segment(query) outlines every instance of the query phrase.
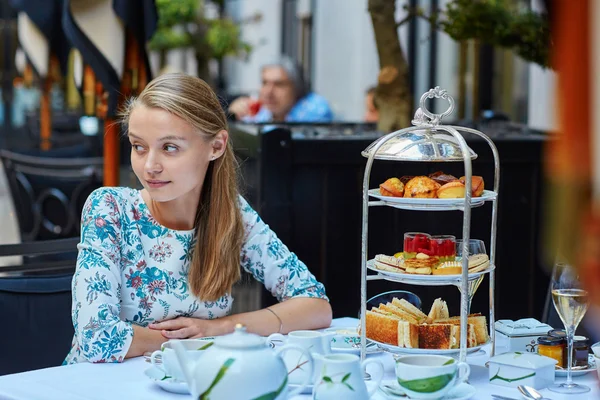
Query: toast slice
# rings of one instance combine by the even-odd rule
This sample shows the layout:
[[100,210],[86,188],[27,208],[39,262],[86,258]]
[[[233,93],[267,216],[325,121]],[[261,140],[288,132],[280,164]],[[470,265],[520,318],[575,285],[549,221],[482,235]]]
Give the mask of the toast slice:
[[419,326],[419,347],[425,349],[450,349],[456,346],[456,339],[453,335],[453,325],[449,324],[425,324]]
[[381,304],[379,305],[379,309],[393,314],[397,316],[401,319],[417,325],[419,324],[419,321],[411,314],[397,307],[391,303],[386,303],[388,304]]
[[366,311],[366,337],[375,341],[394,345],[398,346],[398,331],[399,319],[393,316],[371,311]]
[[419,330],[418,325],[413,324],[406,321],[398,321],[398,346],[405,348],[419,348]]
[[449,313],[448,308],[446,302],[441,299],[442,298],[437,298],[433,303],[427,318],[427,322],[432,323],[439,320],[448,319],[449,317]]
[[423,312],[405,299],[398,300],[397,298],[392,298],[392,304],[397,307],[412,315],[417,320],[419,324],[425,322],[427,318],[427,315],[423,313]]
[[[486,317],[479,314],[470,314],[467,319],[468,320],[468,324],[473,326],[474,333],[476,338],[476,345],[486,344],[489,340],[489,337]],[[458,316],[434,321],[437,323],[442,323],[455,324],[460,325],[460,317]]]

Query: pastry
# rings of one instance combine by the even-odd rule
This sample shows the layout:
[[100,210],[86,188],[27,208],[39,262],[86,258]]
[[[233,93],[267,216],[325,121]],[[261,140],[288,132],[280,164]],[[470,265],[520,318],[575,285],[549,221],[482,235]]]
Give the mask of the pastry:
[[489,257],[485,254],[476,254],[469,256],[469,273],[479,272],[485,270],[489,265]]
[[[483,194],[484,188],[484,181],[482,177],[480,176],[472,176],[472,187],[471,189],[472,197],[479,197]],[[464,184],[466,180],[464,175],[460,178],[460,182]]]
[[399,178],[401,182],[405,185],[412,179],[415,177],[413,176],[403,176]]
[[457,261],[448,261],[444,262],[432,271],[432,275],[456,275],[461,274],[462,270],[462,264]]
[[441,185],[430,178],[426,176],[418,176],[413,178],[407,182],[404,188],[404,197],[413,198],[436,198],[437,192]]
[[385,196],[398,197],[403,197],[404,193],[404,185],[399,179],[394,177],[387,180],[384,183],[380,184],[380,191],[381,195]]
[[437,191],[437,197],[445,199],[458,198],[465,198],[465,185],[459,181],[452,181],[440,187]]
[[446,174],[442,171],[438,171],[429,175],[429,177],[441,185],[454,181],[458,181],[458,178],[448,174]]

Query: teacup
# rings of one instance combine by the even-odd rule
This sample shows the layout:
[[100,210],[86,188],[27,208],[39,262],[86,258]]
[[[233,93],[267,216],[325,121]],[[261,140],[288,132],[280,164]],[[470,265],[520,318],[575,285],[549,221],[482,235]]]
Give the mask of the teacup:
[[471,369],[467,363],[457,361],[451,357],[435,355],[410,355],[396,358],[395,370],[397,379],[400,386],[410,398],[434,400],[443,398],[454,386],[465,381],[468,377]]
[[331,334],[331,350],[360,350],[361,338],[356,327],[333,327],[331,328],[325,329],[325,332]]
[[[269,336],[268,343],[280,342],[288,344],[292,344],[309,351],[314,360],[312,383],[316,380],[320,366],[322,357],[331,353],[331,338],[334,334],[307,330],[291,331],[287,336],[276,333]],[[288,382],[292,384],[301,384],[311,369],[305,367],[310,362],[301,352],[294,350],[290,350],[283,355],[284,362],[288,371]]]
[[[152,365],[162,370],[167,376],[179,381],[185,382],[185,377],[183,372],[180,367],[172,345],[175,340],[171,340],[162,344],[160,350],[154,351],[150,357],[150,361]],[[202,351],[212,346],[214,342],[214,338],[200,338],[196,339],[188,339],[176,340],[182,343],[189,354],[190,358],[198,359],[202,355]]]

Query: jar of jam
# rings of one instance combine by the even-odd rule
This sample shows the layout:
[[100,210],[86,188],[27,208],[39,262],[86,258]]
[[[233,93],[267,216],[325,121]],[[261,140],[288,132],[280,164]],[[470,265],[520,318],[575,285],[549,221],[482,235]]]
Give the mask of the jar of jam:
[[572,367],[588,367],[588,357],[590,348],[589,345],[589,339],[583,336],[574,336],[573,345],[573,362]]
[[548,332],[548,336],[551,336],[565,339],[566,341],[567,336],[566,331],[563,329],[553,329]]
[[562,366],[563,368],[567,368],[568,358],[568,353],[567,336],[566,331],[563,329],[553,329],[548,332],[548,336],[556,337],[559,338],[563,339],[565,344],[564,348],[563,357],[563,361],[564,361]]
[[541,355],[549,357],[557,360],[557,366],[566,367],[566,361],[564,357],[566,342],[564,339],[551,336],[540,336],[537,341],[537,353]]

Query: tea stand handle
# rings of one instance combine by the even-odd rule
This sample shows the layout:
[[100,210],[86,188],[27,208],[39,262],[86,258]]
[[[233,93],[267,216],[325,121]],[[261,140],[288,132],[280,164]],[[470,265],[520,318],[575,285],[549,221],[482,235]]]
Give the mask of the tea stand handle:
[[[292,397],[301,393],[311,382],[313,378],[314,366],[314,362],[313,358],[308,350],[296,345],[284,345],[284,346],[276,350],[276,354],[280,355],[290,350],[300,351],[308,359],[308,363],[307,363],[310,367],[310,373],[306,375],[304,381],[296,388],[292,392],[288,393],[288,397]],[[268,337],[271,338],[272,335]]]
[[370,364],[375,364],[379,366],[380,372],[377,376],[376,384],[370,389],[367,388],[368,392],[368,398],[371,398],[375,393],[378,389],[380,385],[384,375],[385,371],[384,367],[381,361],[373,359],[369,359],[371,360],[365,360],[361,362],[361,368],[366,375],[366,366]]

